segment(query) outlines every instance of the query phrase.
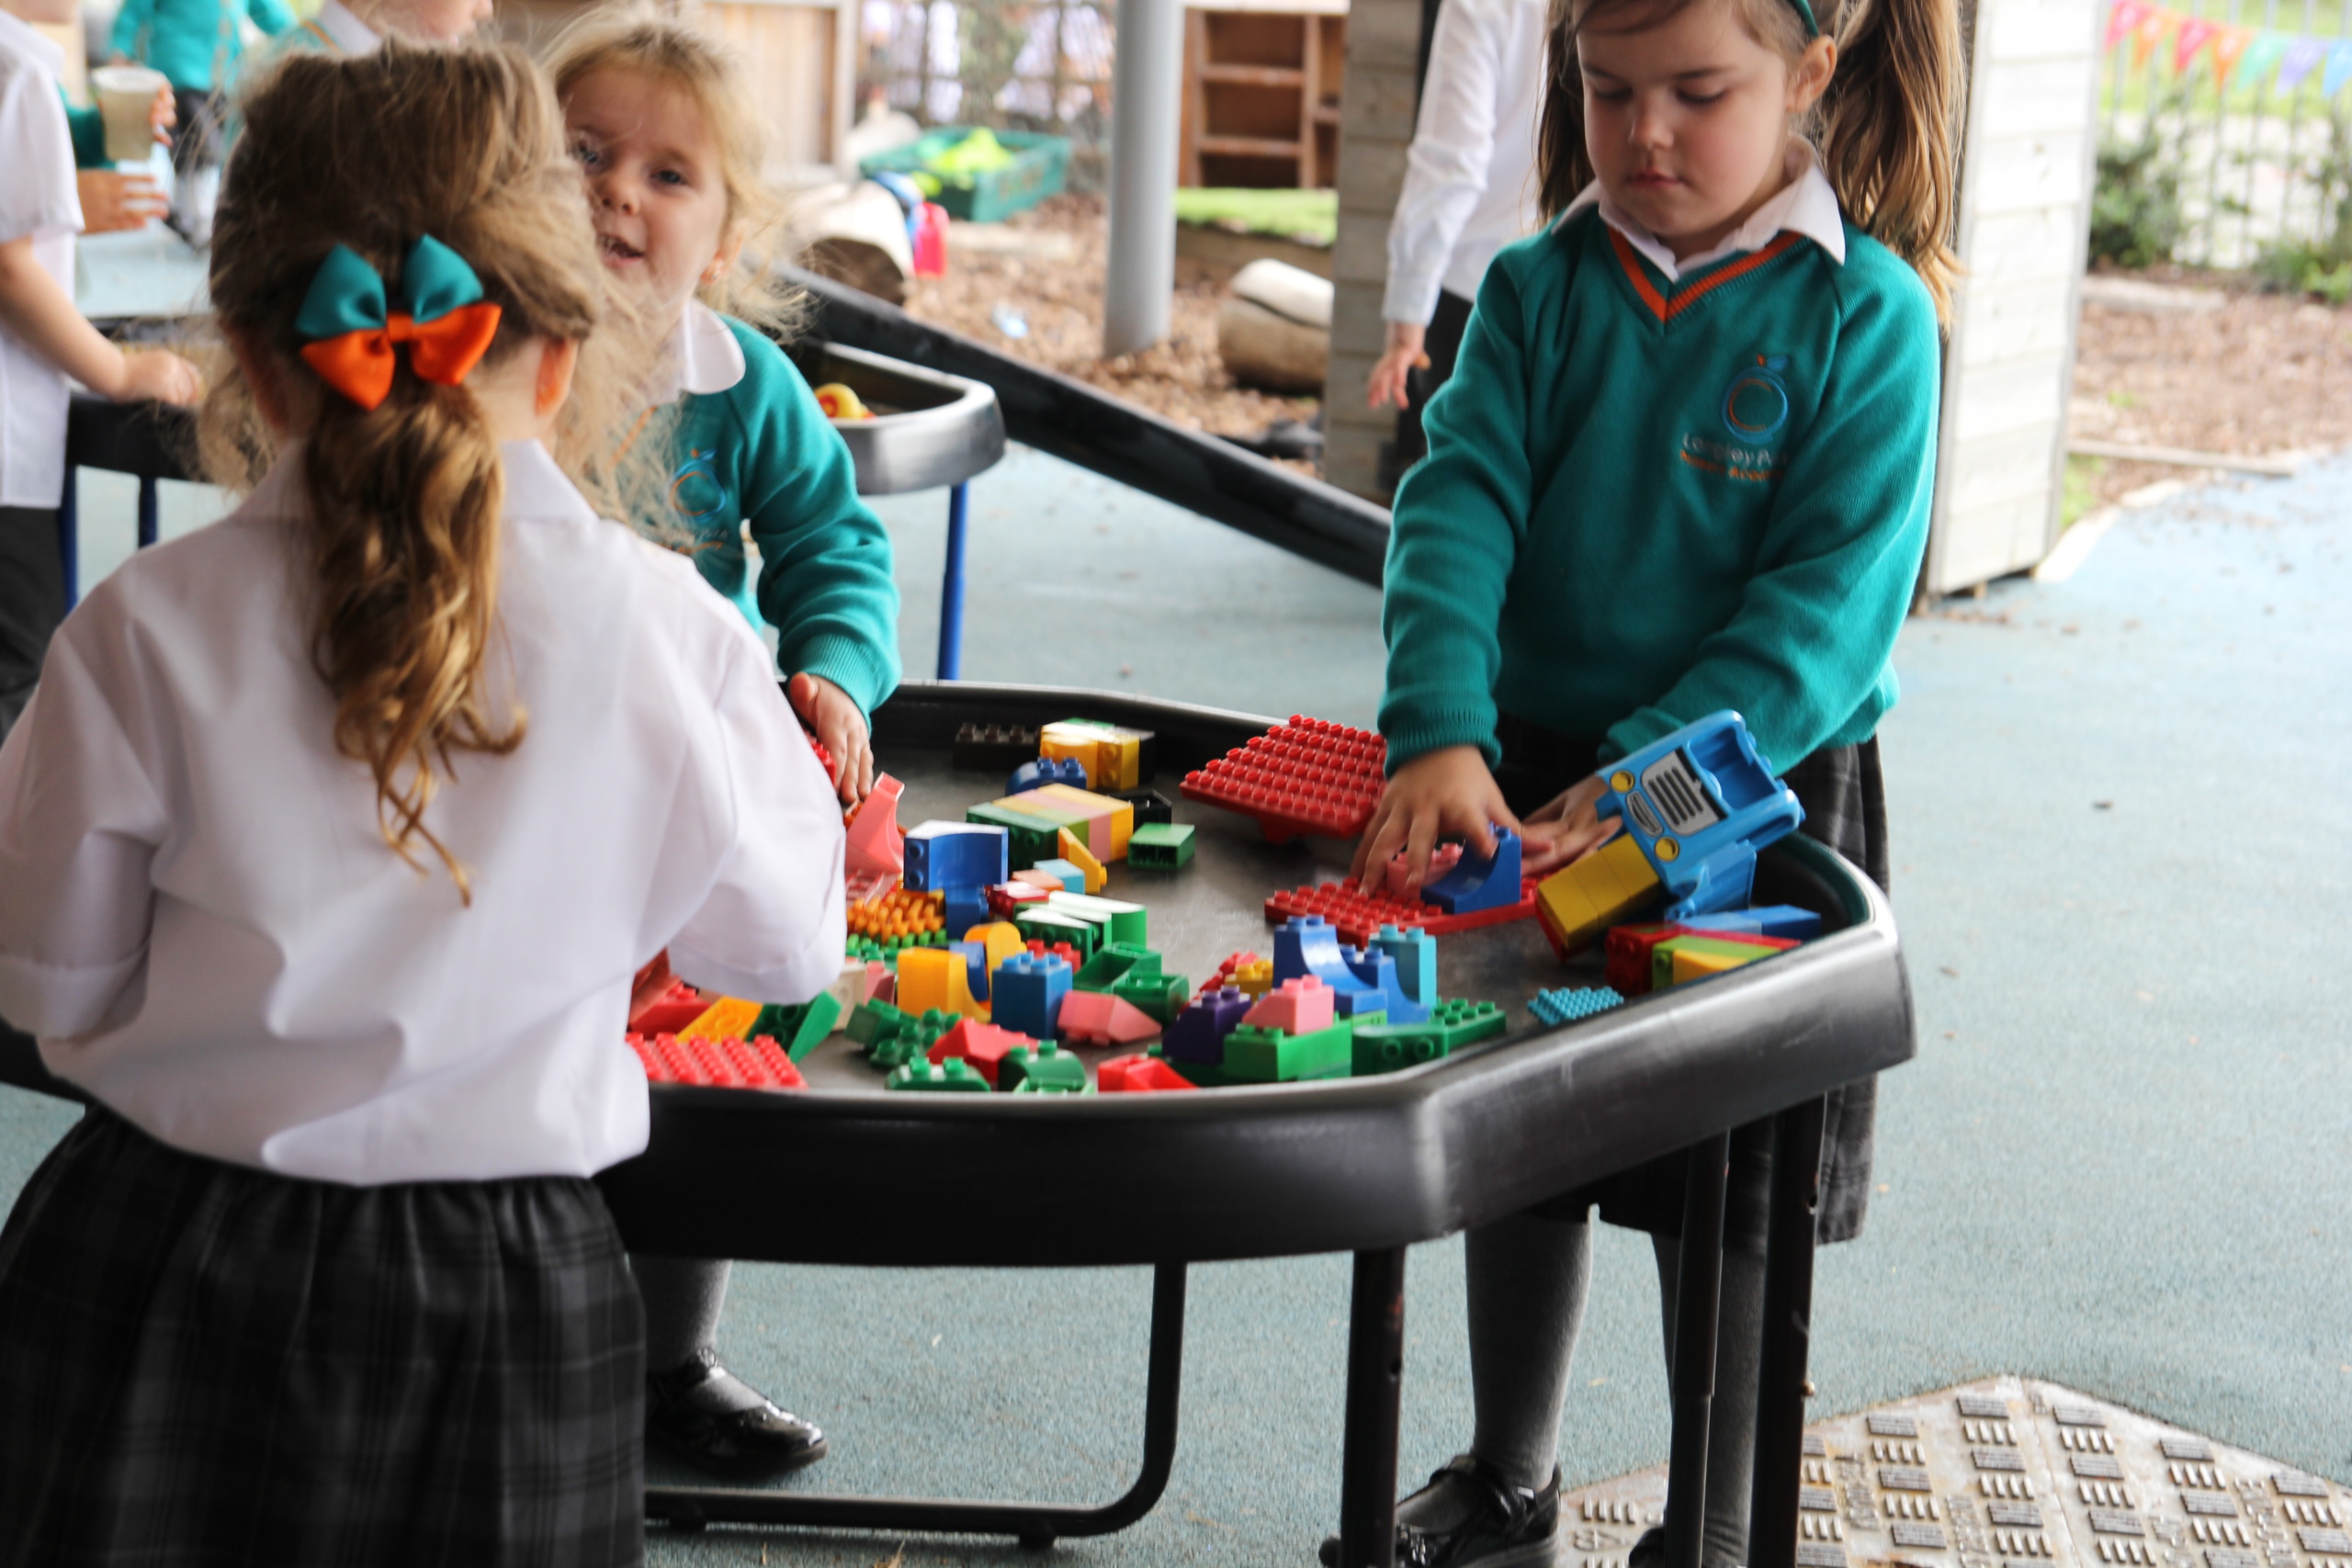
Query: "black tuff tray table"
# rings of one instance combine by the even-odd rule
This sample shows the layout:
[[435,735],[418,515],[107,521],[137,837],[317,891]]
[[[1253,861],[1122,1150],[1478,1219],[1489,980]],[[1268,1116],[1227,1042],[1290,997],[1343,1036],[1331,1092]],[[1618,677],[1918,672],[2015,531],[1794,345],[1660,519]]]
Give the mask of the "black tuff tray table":
[[[1751,1564],[1792,1568],[1823,1096],[1914,1054],[1909,992],[1890,908],[1869,879],[1825,847],[1792,835],[1763,854],[1756,897],[1819,910],[1826,934],[1788,953],[1555,1030],[1533,1023],[1525,1003],[1539,987],[1600,983],[1594,959],[1561,966],[1531,920],[1439,938],[1441,993],[1504,1003],[1515,1025],[1510,1035],[1421,1066],[1375,1077],[1159,1094],[1030,1097],[891,1093],[838,1035],[803,1063],[810,1091],[779,1094],[658,1085],[648,1151],[599,1178],[609,1205],[633,1249],[667,1254],[865,1266],[1155,1266],[1157,1273],[1142,1474],[1125,1495],[1102,1507],[825,1496],[748,1488],[650,1488],[648,1517],[690,1526],[719,1521],[1009,1534],[1033,1544],[1125,1528],[1154,1506],[1173,1462],[1185,1266],[1193,1261],[1347,1251],[1356,1255],[1340,1528],[1348,1568],[1391,1562],[1405,1247],[1496,1218],[1652,1158],[1688,1149],[1692,1171],[1684,1226],[1668,1525],[1668,1568],[1697,1563],[1728,1134],[1769,1121],[1775,1151]],[[1180,798],[1182,773],[1266,728],[1273,719],[1076,689],[910,682],[875,715],[876,755],[907,787],[899,819],[909,826],[1004,794],[1002,776],[951,768],[948,745],[962,722],[1028,725],[1087,716],[1156,732],[1159,789],[1196,829],[1195,860],[1173,874],[1113,866],[1107,895],[1148,905],[1151,944],[1196,985],[1238,948],[1272,954],[1266,896],[1344,871],[1348,846],[1326,840],[1267,844],[1253,820]],[[932,1201],[943,1187],[1055,1182],[1068,1224],[989,1226]],[[0,1036],[0,1080],[54,1090],[23,1035]],[[797,1194],[783,1209],[749,1198],[782,1184]],[[1077,1190],[1057,1180],[1071,1168],[1091,1172]]]

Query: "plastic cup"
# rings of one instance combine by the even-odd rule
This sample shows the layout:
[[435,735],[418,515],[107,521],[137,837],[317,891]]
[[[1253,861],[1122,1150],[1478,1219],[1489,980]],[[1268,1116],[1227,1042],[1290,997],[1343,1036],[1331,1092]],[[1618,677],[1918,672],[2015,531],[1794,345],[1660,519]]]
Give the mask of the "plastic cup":
[[161,73],[145,67],[121,66],[95,69],[89,74],[93,96],[103,117],[106,156],[115,163],[143,162],[151,157],[156,146],[153,108],[158,93],[169,88],[168,79]]

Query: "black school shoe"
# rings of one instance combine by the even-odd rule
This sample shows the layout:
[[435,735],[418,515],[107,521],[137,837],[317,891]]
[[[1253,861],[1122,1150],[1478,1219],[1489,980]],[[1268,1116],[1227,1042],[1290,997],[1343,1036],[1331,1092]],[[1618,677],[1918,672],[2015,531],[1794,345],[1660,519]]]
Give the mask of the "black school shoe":
[[[1461,1523],[1443,1532],[1428,1531],[1400,1520],[1396,1529],[1396,1568],[1526,1568],[1551,1562],[1558,1518],[1559,1473],[1556,1468],[1541,1490],[1514,1486],[1474,1455],[1457,1455],[1433,1475],[1422,1493],[1440,1486],[1468,1487],[1474,1499]],[[1318,1557],[1326,1568],[1338,1568],[1340,1543],[1336,1536],[1323,1541]],[[1414,1499],[1408,1497],[1399,1506],[1403,1512]]]
[[804,1467],[826,1456],[828,1440],[817,1427],[776,1406],[718,1364],[715,1352],[707,1348],[682,1365],[649,1375],[645,1434],[653,1446],[707,1471],[735,1478],[770,1476]]

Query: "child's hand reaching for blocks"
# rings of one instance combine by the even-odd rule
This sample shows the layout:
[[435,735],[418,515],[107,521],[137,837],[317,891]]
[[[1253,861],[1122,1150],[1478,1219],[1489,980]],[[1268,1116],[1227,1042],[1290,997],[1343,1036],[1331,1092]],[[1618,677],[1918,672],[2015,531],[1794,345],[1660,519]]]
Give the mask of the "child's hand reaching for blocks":
[[1475,854],[1490,855],[1495,852],[1494,826],[1505,827],[1526,837],[1516,817],[1510,811],[1479,749],[1467,745],[1439,749],[1411,760],[1391,775],[1351,862],[1350,880],[1366,893],[1381,892],[1389,861],[1401,849],[1408,855],[1406,897],[1415,896],[1425,881],[1432,850],[1442,839],[1460,839]]
[[792,676],[786,686],[787,698],[801,721],[811,729],[835,764],[834,784],[842,800],[848,805],[863,800],[872,788],[874,771],[869,728],[856,704],[833,682],[804,671]]

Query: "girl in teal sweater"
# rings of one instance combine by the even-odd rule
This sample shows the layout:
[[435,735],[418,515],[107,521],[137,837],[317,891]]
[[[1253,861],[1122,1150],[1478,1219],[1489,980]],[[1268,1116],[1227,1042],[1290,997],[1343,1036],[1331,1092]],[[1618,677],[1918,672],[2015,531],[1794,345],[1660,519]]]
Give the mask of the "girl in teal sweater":
[[[862,800],[873,779],[867,716],[899,680],[892,547],[881,523],[856,496],[852,457],[798,373],[767,335],[703,301],[744,301],[774,322],[778,312],[743,248],[775,208],[763,188],[762,120],[741,66],[717,44],[675,21],[638,12],[589,18],[558,43],[550,66],[589,194],[605,265],[670,329],[663,368],[630,450],[633,463],[650,471],[654,531],[686,542],[706,581],[757,624],[775,627],[790,703],[833,759],[841,799]],[[649,1439],[691,1461],[732,1475],[775,1473],[814,1461],[827,1451],[824,1435],[726,1371],[714,1348],[730,1265],[721,1260],[635,1257],[630,1259],[646,1308]],[[746,523],[762,563],[754,581],[742,539]]]
[[[1547,230],[1499,254],[1486,275],[1452,380],[1426,412],[1430,453],[1400,484],[1385,579],[1387,786],[1354,867],[1368,885],[1402,852],[1417,883],[1440,839],[1491,845],[1493,824],[1521,831],[1530,873],[1564,865],[1601,843],[1597,767],[1716,709],[1736,708],[1807,808],[1805,828],[1884,882],[1888,872],[1875,728],[1897,693],[1889,660],[1922,558],[1933,491],[1941,320],[1950,302],[1957,25],[1951,0],[1556,0],[1537,170]],[[1476,1427],[1469,1449],[1399,1506],[1398,1561],[1427,1568],[1548,1561],[1556,1523],[1559,1416],[1588,1277],[1589,1213],[1651,1232],[1670,1327],[1683,1162],[1679,1154],[1469,1234],[1466,1285]],[[1723,1337],[1706,1489],[1709,1568],[1746,1562],[1769,1144],[1745,1133],[1736,1140],[1722,1290]],[[1855,1235],[1868,1191],[1874,1085],[1864,1081],[1832,1098],[1819,1237]],[[1633,1547],[1636,1565],[1659,1551],[1655,1532]]]

